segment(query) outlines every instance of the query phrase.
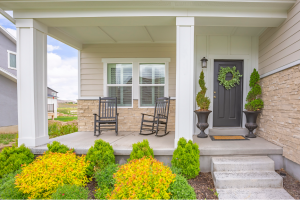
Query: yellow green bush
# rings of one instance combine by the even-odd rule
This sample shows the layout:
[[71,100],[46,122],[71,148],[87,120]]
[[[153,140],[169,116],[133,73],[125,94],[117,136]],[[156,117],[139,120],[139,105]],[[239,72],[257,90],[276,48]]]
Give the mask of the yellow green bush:
[[167,191],[171,183],[173,183],[175,179],[176,175],[172,173],[171,169],[155,159],[151,157],[147,158],[145,157],[141,159],[137,159],[133,160],[128,163],[121,166],[118,171],[114,175],[116,182],[115,187],[111,194],[107,194],[107,198],[112,199],[170,199],[171,193]]
[[71,152],[63,153],[54,153],[50,152],[35,159],[35,161],[28,165],[23,165],[21,173],[16,176],[15,184],[19,191],[25,194],[28,194],[30,199],[46,198],[50,198],[60,185],[69,184],[71,185],[84,186],[91,180],[86,177],[86,172],[89,162],[85,162],[85,156],[76,156],[76,154]]

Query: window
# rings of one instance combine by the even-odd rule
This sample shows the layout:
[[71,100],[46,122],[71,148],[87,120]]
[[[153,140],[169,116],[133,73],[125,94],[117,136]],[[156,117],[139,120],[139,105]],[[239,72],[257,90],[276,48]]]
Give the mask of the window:
[[140,106],[154,106],[155,104],[155,99],[158,97],[164,97],[165,77],[165,64],[163,63],[140,63],[139,66],[139,75],[140,97]]
[[117,97],[118,101],[118,106],[131,107],[132,105],[132,64],[130,63],[111,63],[107,64],[107,76],[108,96],[111,97]]
[[161,97],[168,96],[168,65],[170,61],[170,58],[102,58],[103,66],[103,92],[104,96],[114,97],[118,97],[118,107],[133,107],[133,100],[138,100],[138,107],[154,107],[156,98]]
[[8,51],[8,68],[13,69],[17,70],[15,69],[17,69],[16,62],[16,53],[8,50],[7,53]]
[[56,97],[54,96],[56,96],[56,92],[52,92],[52,96]]

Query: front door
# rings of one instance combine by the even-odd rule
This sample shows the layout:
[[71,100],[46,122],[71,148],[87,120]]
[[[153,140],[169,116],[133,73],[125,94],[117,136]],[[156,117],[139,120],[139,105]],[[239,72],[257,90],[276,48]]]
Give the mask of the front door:
[[[243,83],[243,77],[240,78],[240,84],[235,86],[230,89],[226,90],[224,86],[219,84],[218,77],[219,71],[221,67],[225,68],[226,66],[231,68],[235,66],[241,75],[243,75],[243,61],[231,61],[229,60],[225,61],[214,61],[214,87],[213,110],[213,127],[241,127],[242,111],[242,105]],[[233,74],[229,73],[226,76],[226,80],[231,80]]]

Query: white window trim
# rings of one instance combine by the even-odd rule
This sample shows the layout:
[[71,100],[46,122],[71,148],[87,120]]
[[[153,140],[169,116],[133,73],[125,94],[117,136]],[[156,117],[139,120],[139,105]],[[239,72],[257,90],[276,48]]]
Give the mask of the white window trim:
[[[107,86],[108,88],[109,84],[107,84],[107,64],[110,63],[132,63],[133,70],[132,73],[132,107],[118,107],[121,108],[133,108],[133,100],[136,99],[138,100],[138,108],[152,108],[155,106],[148,107],[140,106],[140,96],[139,89],[140,91],[139,76],[139,64],[142,63],[165,63],[165,84],[154,84],[157,86],[164,85],[164,96],[168,97],[169,79],[169,62],[172,60],[169,58],[104,58],[102,59],[103,65],[103,94],[106,98],[108,95]],[[129,86],[129,83],[125,85]],[[149,85],[153,86],[153,83]]]
[[17,70],[17,66],[16,64],[16,68],[10,67],[10,54],[13,54],[17,56],[17,53],[9,50],[7,50],[8,56],[8,68],[10,69]]

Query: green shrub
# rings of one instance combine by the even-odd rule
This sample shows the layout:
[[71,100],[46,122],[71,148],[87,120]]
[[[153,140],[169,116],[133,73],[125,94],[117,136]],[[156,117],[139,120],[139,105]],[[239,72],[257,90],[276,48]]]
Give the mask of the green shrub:
[[2,179],[0,179],[0,199],[27,199],[28,197],[28,195],[26,195],[21,192],[14,186],[17,186],[13,183],[15,183],[15,176],[22,171],[21,170],[20,168],[18,171],[12,172],[8,174],[4,175]]
[[88,168],[87,173],[88,176],[92,176],[96,170],[97,171],[99,169],[101,170],[105,168],[107,165],[115,163],[115,159],[114,152],[112,147],[109,143],[104,141],[101,139],[97,140],[96,139],[94,146],[93,146],[89,149],[87,153],[86,160],[90,161],[90,164]]
[[198,107],[200,107],[201,110],[208,110],[210,104],[210,100],[209,98],[205,96],[207,89],[205,85],[204,74],[203,70],[202,70],[199,77],[199,85],[201,89],[201,91],[197,94],[196,99],[196,100]]
[[96,190],[94,195],[96,199],[107,199],[106,197],[112,193],[113,189],[114,188],[109,188],[105,187],[103,188],[99,188]]
[[54,124],[49,124],[48,127],[48,134],[50,138],[58,137],[59,136],[65,135],[79,131],[78,130],[78,126],[76,124],[60,125],[57,123],[52,123]]
[[32,153],[31,152],[29,148],[27,148],[23,145],[22,145],[19,147],[13,146],[4,148],[0,154],[0,178],[2,178],[4,174],[7,174],[15,171],[19,169],[20,169],[22,164],[27,164],[31,163],[34,159],[34,154]]
[[133,149],[128,160],[128,162],[134,159],[139,159],[145,157],[154,157],[153,149],[151,148],[150,148],[148,140],[147,139],[140,142],[133,144]]
[[88,199],[89,191],[88,189],[80,186],[75,185],[71,185],[67,184],[66,185],[60,186],[57,188],[56,192],[52,194],[52,199]]
[[261,98],[256,97],[261,94],[262,90],[261,91],[261,87],[259,84],[260,76],[257,71],[258,70],[254,69],[250,77],[249,85],[251,89],[248,94],[246,99],[248,103],[245,104],[245,109],[249,111],[256,111],[260,110],[264,107],[264,103]]
[[199,174],[200,170],[200,164],[199,160],[200,152],[196,143],[193,143],[190,139],[187,143],[185,138],[180,138],[178,142],[178,146],[176,150],[174,151],[173,156],[171,162],[173,166],[181,169],[182,174],[188,178],[188,179],[196,177]]
[[51,143],[47,144],[48,150],[47,149],[46,153],[52,152],[55,153],[53,152],[62,153],[66,153],[68,151],[74,152],[74,149],[71,149],[65,145],[60,143],[61,142],[54,141],[50,144]]
[[170,186],[167,191],[171,193],[171,199],[196,199],[196,195],[194,190],[193,187],[190,186],[187,181],[184,177],[180,175],[176,175],[175,180]]
[[116,173],[119,167],[119,165],[117,164],[109,164],[102,170],[97,170],[96,175],[95,173],[95,178],[99,188],[104,189],[105,187],[109,188],[113,188],[116,181],[115,180],[113,177],[114,173]]
[[170,167],[170,168],[173,174],[182,174],[182,170],[180,168],[173,166]]

